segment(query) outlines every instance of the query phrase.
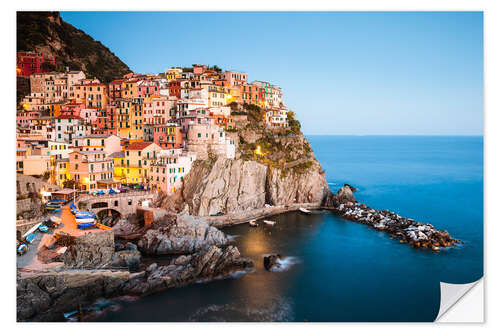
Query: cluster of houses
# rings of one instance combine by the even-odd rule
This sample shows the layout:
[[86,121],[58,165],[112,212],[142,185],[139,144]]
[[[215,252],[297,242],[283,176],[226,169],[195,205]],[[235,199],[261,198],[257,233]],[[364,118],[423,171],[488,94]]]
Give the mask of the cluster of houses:
[[286,127],[288,123],[281,88],[264,81],[248,82],[247,73],[220,70],[203,65],[194,65],[188,68],[172,67],[167,72],[154,75],[145,75],[130,73],[115,81],[104,83],[94,78],[89,78],[81,71],[49,72],[35,71],[29,74],[30,94],[22,99],[17,115],[17,172],[29,175],[44,175],[51,183],[62,186],[70,179],[80,190],[95,191],[116,188],[124,184],[143,184],[170,194],[181,186],[195,159],[205,159],[211,153],[228,158],[235,158],[235,137],[227,134],[235,129],[235,115],[231,114],[231,106],[248,104],[260,106],[265,112],[265,122],[268,127]]

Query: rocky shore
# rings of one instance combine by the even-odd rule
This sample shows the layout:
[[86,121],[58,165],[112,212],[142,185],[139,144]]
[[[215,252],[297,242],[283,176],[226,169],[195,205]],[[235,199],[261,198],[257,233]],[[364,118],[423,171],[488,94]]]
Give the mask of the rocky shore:
[[[157,216],[151,224],[145,223],[140,214],[130,219],[123,219],[114,229],[77,237],[61,235],[57,241],[44,248],[40,260],[45,259],[45,267],[39,271],[27,270],[18,270],[17,283],[17,321],[64,321],[64,312],[74,311],[91,304],[99,298],[107,298],[119,296],[141,296],[175,287],[179,287],[198,281],[208,281],[227,277],[236,272],[250,269],[253,265],[252,261],[242,257],[238,249],[231,244],[223,232],[198,219],[166,213]],[[161,265],[157,263],[147,265],[142,262],[142,254],[157,255],[168,255],[170,259],[167,264]],[[56,256],[51,254],[60,253],[61,248],[65,250],[63,254]]]
[[377,230],[385,232],[389,234],[393,237],[399,239],[401,243],[408,243],[410,246],[440,251],[441,248],[453,246],[464,243],[462,241],[452,238],[447,231],[436,230],[433,225],[415,221],[414,219],[403,217],[394,212],[387,210],[374,209],[356,201],[353,194],[356,189],[347,184],[340,189],[336,196],[332,196],[326,200],[327,206],[323,208],[335,211],[345,218],[357,222],[367,225]]

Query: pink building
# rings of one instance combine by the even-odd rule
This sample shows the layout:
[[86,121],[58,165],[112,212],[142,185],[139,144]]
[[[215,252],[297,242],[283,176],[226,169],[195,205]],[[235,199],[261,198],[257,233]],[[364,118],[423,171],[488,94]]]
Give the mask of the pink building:
[[145,80],[147,81],[142,81],[138,82],[137,87],[138,87],[137,92],[139,98],[143,98],[155,96],[159,96],[160,94],[160,83],[159,81],[155,81]]
[[193,66],[193,73],[196,74],[201,74],[205,72],[207,68],[207,66],[205,65],[201,65],[197,64]]
[[40,117],[41,113],[36,111],[18,111],[16,117],[16,122],[18,127],[28,128],[31,124],[31,120]]
[[158,145],[164,149],[174,149],[179,148],[184,146],[183,136],[181,132],[181,126],[176,123],[168,123],[164,125],[159,125],[153,126],[153,141]]
[[143,108],[144,124],[155,125],[159,125],[168,123],[172,117],[171,112],[172,108],[174,108],[176,100],[175,98],[171,98],[166,96],[158,97],[147,98],[143,103]]
[[84,122],[92,125],[92,128],[94,128],[97,120],[98,114],[99,113],[97,109],[84,108],[86,109],[81,109],[80,112],[79,117],[85,120],[84,121]]
[[61,115],[74,116],[80,116],[80,114],[81,110],[85,108],[85,104],[83,103],[77,103],[74,101],[69,103],[63,104],[61,106]]
[[149,184],[155,189],[167,194],[172,194],[178,189],[182,187],[185,175],[190,171],[192,164],[196,158],[196,154],[191,153],[186,154],[172,155],[160,157],[154,162],[151,165],[148,172]]
[[247,79],[248,77],[246,73],[242,73],[236,72],[235,72],[228,71],[224,72],[224,80],[232,87],[238,85],[242,85],[247,83]]

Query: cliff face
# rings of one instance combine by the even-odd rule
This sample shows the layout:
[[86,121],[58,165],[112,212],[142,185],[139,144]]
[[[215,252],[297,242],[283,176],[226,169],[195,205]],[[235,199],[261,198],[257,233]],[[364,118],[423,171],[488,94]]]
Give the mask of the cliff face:
[[91,37],[81,30],[62,20],[60,16],[59,12],[17,12],[17,51],[33,51],[49,53],[55,56],[57,69],[63,70],[66,65],[72,70],[82,70],[87,76],[96,77],[103,82],[108,82],[121,77],[125,74],[131,72],[128,66],[124,63],[105,46]]
[[226,159],[222,157],[195,161],[190,173],[186,176],[182,190],[172,196],[165,199],[162,204],[165,208],[200,216],[206,216],[220,213],[226,214],[264,207],[265,204],[276,206],[297,203],[322,203],[330,191],[320,164],[315,158],[308,142],[299,131],[294,132],[289,129],[268,129],[260,122],[254,121],[236,131],[238,146],[235,159]]

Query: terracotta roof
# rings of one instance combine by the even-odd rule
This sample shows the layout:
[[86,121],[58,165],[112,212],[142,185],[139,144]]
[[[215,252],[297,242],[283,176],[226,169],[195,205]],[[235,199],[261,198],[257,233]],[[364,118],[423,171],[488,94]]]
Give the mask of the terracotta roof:
[[134,142],[132,143],[126,147],[126,150],[142,150],[152,144],[152,142]]

